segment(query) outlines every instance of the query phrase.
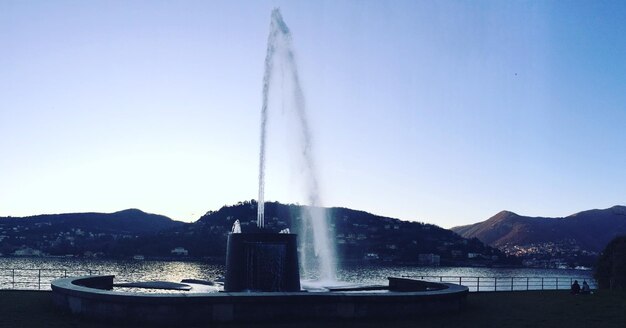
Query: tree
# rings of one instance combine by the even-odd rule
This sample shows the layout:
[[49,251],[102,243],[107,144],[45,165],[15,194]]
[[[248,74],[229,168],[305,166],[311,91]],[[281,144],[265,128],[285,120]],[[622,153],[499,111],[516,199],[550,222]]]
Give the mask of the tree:
[[620,236],[615,238],[609,243],[601,254],[595,267],[594,278],[596,279],[599,288],[619,289],[624,290],[626,289],[626,236]]

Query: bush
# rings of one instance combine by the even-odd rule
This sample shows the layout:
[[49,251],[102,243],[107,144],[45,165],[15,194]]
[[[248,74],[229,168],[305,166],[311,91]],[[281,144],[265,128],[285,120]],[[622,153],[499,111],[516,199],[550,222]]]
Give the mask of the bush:
[[594,277],[596,280],[599,288],[606,289],[613,289],[626,290],[626,236],[620,236],[612,240],[606,247],[599,258],[595,268]]

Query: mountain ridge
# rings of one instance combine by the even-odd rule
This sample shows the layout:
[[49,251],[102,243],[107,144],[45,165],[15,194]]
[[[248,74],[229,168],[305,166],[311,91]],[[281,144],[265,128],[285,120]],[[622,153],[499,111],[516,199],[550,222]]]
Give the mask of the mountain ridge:
[[525,245],[573,240],[583,249],[594,252],[600,252],[608,242],[617,235],[626,234],[626,206],[616,205],[605,209],[594,209],[581,211],[564,217],[532,217],[520,215],[509,211],[502,211],[484,221],[468,225],[453,227],[451,230],[466,238],[476,238],[489,245],[500,248],[516,245]]
[[[372,253],[385,260],[403,262],[418,262],[418,254],[440,254],[442,263],[454,263],[467,262],[468,253],[480,254],[474,262],[485,259],[499,258],[502,263],[507,261],[503,253],[484,245],[476,239],[464,239],[447,229],[431,224],[414,221],[408,221],[372,214],[366,211],[350,209],[343,207],[325,207],[329,224],[334,231],[339,258],[356,261],[362,260]],[[216,211],[209,211],[188,229],[206,229],[219,232],[214,240],[222,239],[215,247],[226,244],[226,232],[230,230],[235,220],[239,220],[242,232],[251,232],[256,230],[257,202],[252,200],[229,206],[225,206]],[[276,232],[289,227],[292,232],[298,232],[301,224],[302,210],[309,206],[274,202],[265,202],[265,223],[267,228]]]
[[[449,229],[416,221],[407,221],[343,207],[326,208],[330,222],[335,234],[339,258],[360,262],[373,254],[381,260],[402,263],[416,263],[419,254],[434,254],[441,257],[441,264],[457,265],[461,264],[476,265],[479,261],[468,261],[469,257],[486,260],[480,265],[491,265],[496,258],[504,259],[503,264],[515,262],[507,260],[506,254],[520,256],[507,250],[521,246],[558,248],[552,256],[572,250],[593,258],[615,235],[626,234],[626,206],[617,205],[606,209],[593,209],[558,218],[528,217],[509,211],[501,211],[483,222]],[[0,252],[7,255],[26,248],[41,250],[41,254],[82,256],[85,252],[101,254],[105,257],[131,258],[135,253],[158,258],[171,256],[171,250],[180,247],[187,249],[190,255],[197,258],[219,258],[224,256],[227,237],[235,220],[240,220],[242,231],[249,232],[256,230],[257,202],[252,200],[224,206],[215,211],[209,211],[192,223],[179,222],[162,215],[148,213],[132,208],[110,213],[91,212],[36,215],[22,218],[14,217],[0,217]],[[302,220],[304,205],[286,204],[267,201],[265,211],[267,228],[277,232],[285,228],[297,233]]]
[[124,231],[139,232],[155,232],[168,227],[184,223],[177,221],[163,215],[148,213],[135,208],[131,208],[110,213],[92,212],[82,212],[34,215],[22,217],[15,217],[11,216],[5,217],[0,217],[0,220],[17,220],[37,222],[47,222],[57,224],[71,224],[84,225],[88,220],[92,225],[95,221],[96,226],[103,227],[109,225],[119,229],[123,228]]
[[[40,215],[23,218],[0,218],[0,253],[18,256],[36,256],[55,255],[85,257],[132,258],[136,255],[143,255],[147,258],[175,258],[173,250],[182,248],[189,257],[211,259],[222,262],[225,255],[227,238],[235,221],[239,219],[243,233],[256,230],[257,202],[252,200],[224,206],[215,211],[209,211],[192,224],[174,221],[166,217],[148,213],[135,209],[128,209],[106,214],[100,213],[75,213]],[[486,246],[476,239],[465,239],[446,229],[430,224],[400,220],[342,207],[326,208],[330,225],[335,232],[334,237],[338,258],[344,261],[392,262],[396,263],[415,264],[420,262],[420,254],[426,255],[433,265],[516,265],[520,263],[514,258],[508,258],[499,250]],[[288,228],[296,233],[300,230],[305,206],[267,201],[265,209],[266,228],[275,232]]]

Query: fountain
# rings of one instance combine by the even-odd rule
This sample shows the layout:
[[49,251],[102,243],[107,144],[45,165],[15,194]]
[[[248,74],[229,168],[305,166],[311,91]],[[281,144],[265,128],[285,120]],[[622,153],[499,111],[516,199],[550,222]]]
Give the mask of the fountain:
[[259,187],[257,225],[260,229],[264,228],[264,207],[267,127],[270,116],[270,93],[279,82],[281,86],[290,85],[292,90],[288,94],[292,99],[291,113],[295,116],[299,135],[299,149],[304,165],[305,194],[310,206],[304,207],[300,235],[304,236],[303,240],[313,240],[313,253],[303,242],[301,245],[304,271],[316,266],[315,271],[319,273],[320,280],[332,282],[336,277],[336,270],[334,260],[334,251],[329,232],[325,210],[321,207],[320,186],[316,170],[311,133],[306,110],[306,104],[295,59],[290,31],[283,19],[279,9],[273,9],[271,16],[270,31],[267,44],[263,82],[261,118],[259,164]]
[[[319,184],[316,176],[311,144],[310,130],[305,110],[305,104],[291,43],[291,35],[277,8],[272,13],[263,84],[263,102],[261,116],[261,136],[259,180],[259,199],[256,231],[244,232],[238,220],[234,224],[228,238],[226,261],[226,271],[223,288],[216,282],[187,279],[178,283],[158,281],[114,284],[114,276],[91,276],[56,279],[51,284],[53,301],[60,309],[79,315],[106,320],[167,325],[192,324],[210,324],[216,322],[271,322],[289,320],[306,321],[321,320],[372,319],[395,320],[456,311],[463,308],[468,291],[468,287],[446,283],[435,283],[403,278],[389,278],[388,286],[336,286],[334,255],[325,212],[321,205]],[[279,58],[287,69],[290,82],[293,86],[294,113],[298,120],[303,159],[305,164],[306,194],[310,204],[302,214],[305,224],[300,225],[305,240],[313,239],[313,251],[308,255],[308,247],[302,247],[305,261],[315,263],[320,274],[318,285],[324,288],[301,289],[296,235],[289,233],[289,228],[279,232],[269,231],[265,226],[264,209],[266,130],[269,115],[268,96],[276,63]],[[175,293],[148,293],[113,290],[120,286],[125,287],[171,290]]]
[[[317,180],[313,174],[312,165],[313,161],[310,155],[310,140],[309,129],[304,108],[304,99],[299,82],[298,74],[291,45],[290,33],[278,9],[272,11],[265,64],[265,70],[263,80],[263,99],[261,113],[261,125],[259,163],[259,189],[257,223],[257,231],[245,233],[233,227],[233,232],[228,237],[226,264],[226,272],[224,288],[226,292],[254,291],[275,292],[295,292],[301,290],[296,240],[296,234],[270,232],[265,226],[264,209],[266,146],[267,126],[269,115],[269,95],[273,85],[273,76],[277,67],[276,62],[280,60],[287,66],[294,88],[295,111],[299,117],[300,127],[303,132],[304,149],[303,153],[308,166],[308,175],[315,188],[310,194],[317,195]],[[318,197],[314,197],[313,201],[317,201]]]

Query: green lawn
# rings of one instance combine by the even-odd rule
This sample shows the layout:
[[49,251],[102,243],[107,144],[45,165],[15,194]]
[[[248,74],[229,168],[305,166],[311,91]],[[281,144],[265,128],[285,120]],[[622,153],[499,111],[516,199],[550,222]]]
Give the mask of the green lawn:
[[[293,323],[254,325],[215,325],[215,327],[330,327],[418,327],[422,328],[435,327],[534,327],[565,327],[570,328],[583,327],[587,328],[604,327],[626,327],[626,293],[602,291],[593,295],[571,295],[566,291],[533,291],[531,292],[495,292],[473,293],[468,296],[468,306],[463,312],[437,317],[427,317],[419,320],[403,321],[379,321],[304,323],[305,322]],[[0,294],[0,327],[83,327],[90,328],[121,327],[117,325],[113,325],[77,318],[59,311],[52,305],[50,292],[28,291],[12,291],[2,290]]]

